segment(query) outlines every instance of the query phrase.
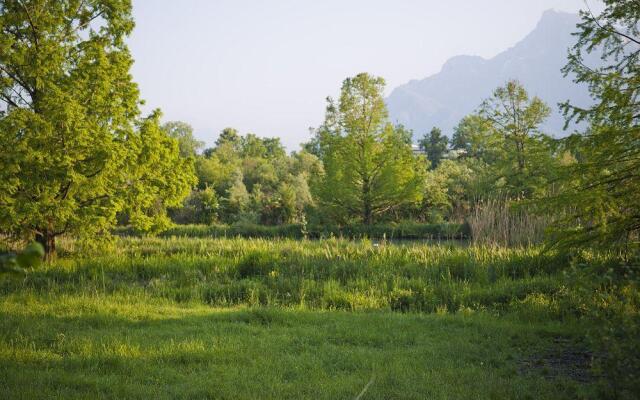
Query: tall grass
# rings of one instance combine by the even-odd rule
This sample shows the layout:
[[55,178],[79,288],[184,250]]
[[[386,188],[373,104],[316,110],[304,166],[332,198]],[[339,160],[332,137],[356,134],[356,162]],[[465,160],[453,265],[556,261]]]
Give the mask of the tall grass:
[[515,201],[500,198],[479,201],[475,206],[468,220],[472,239],[475,244],[507,246],[529,246],[543,243],[545,232],[551,221],[550,217],[537,215],[529,211],[523,206],[517,206]]
[[42,294],[52,293],[121,294],[129,296],[157,297],[180,302],[192,302],[217,306],[261,305],[323,309],[380,309],[423,312],[456,311],[463,309],[481,309],[508,310],[532,296],[541,296],[552,304],[562,291],[560,270],[567,264],[565,258],[552,254],[541,254],[538,248],[510,249],[486,246],[465,247],[452,245],[379,245],[366,240],[356,242],[340,239],[317,241],[278,239],[247,239],[139,238],[118,238],[113,249],[104,255],[64,257],[19,281],[5,281],[0,284],[0,294],[29,291]]

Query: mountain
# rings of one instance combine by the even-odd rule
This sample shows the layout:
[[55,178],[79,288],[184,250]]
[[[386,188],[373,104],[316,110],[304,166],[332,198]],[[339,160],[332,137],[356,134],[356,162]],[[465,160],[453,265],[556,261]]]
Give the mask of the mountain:
[[567,135],[563,131],[564,119],[556,105],[569,99],[576,105],[588,105],[592,103],[586,85],[578,85],[573,82],[571,76],[565,78],[560,70],[566,63],[567,52],[576,40],[572,35],[579,20],[579,15],[549,10],[544,13],[534,30],[513,47],[488,60],[478,56],[456,56],[446,62],[439,73],[421,80],[413,80],[393,90],[386,100],[391,120],[400,123],[413,130],[416,137],[421,136],[435,126],[441,128],[446,135],[451,136],[454,128],[462,117],[475,111],[483,100],[489,97],[495,88],[502,85],[510,79],[517,79],[523,84],[531,96],[536,95],[546,102],[553,110],[552,114],[542,127],[545,132],[557,137]]

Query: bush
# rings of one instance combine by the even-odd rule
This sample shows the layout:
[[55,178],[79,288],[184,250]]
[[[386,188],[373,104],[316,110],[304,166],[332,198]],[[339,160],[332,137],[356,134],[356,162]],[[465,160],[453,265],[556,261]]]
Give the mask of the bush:
[[179,224],[210,224],[216,221],[218,217],[218,212],[219,206],[218,199],[214,190],[208,187],[202,190],[193,190],[185,200],[183,206],[169,211],[170,216],[173,221]]
[[261,276],[265,276],[276,269],[277,267],[276,259],[272,254],[264,252],[251,252],[244,256],[238,264],[238,271],[239,277],[243,279],[246,278]]
[[[440,224],[424,224],[412,222],[406,222],[370,225],[356,224],[344,226],[326,225],[287,224],[281,225],[263,225],[246,222],[240,222],[230,225],[176,225],[160,234],[159,237],[199,237],[203,238],[232,237],[259,238],[280,238],[301,239],[305,237],[316,239],[334,237],[339,237],[359,239],[420,240],[457,240],[468,239],[470,235],[469,226],[465,224],[444,223]],[[120,227],[115,230],[116,234],[123,236],[138,236],[142,234],[129,227]]]

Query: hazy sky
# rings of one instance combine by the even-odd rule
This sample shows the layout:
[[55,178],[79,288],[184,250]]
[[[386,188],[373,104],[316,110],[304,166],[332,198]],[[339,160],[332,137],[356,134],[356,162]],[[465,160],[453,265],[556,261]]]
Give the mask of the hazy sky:
[[212,145],[221,129],[230,126],[262,136],[279,136],[290,151],[296,149],[299,143],[308,140],[308,127],[319,125],[323,119],[326,95],[336,95],[343,79],[361,72],[367,72],[384,77],[387,82],[387,94],[395,87],[412,79],[420,79],[437,72],[448,58],[459,54],[478,55],[489,58],[515,44],[534,28],[543,11],[550,8],[574,12],[585,6],[582,0],[248,0],[134,0],[135,30],[129,42],[135,61],[133,74],[147,103],[145,109],[162,108],[165,120],[181,120],[192,124],[198,137]]

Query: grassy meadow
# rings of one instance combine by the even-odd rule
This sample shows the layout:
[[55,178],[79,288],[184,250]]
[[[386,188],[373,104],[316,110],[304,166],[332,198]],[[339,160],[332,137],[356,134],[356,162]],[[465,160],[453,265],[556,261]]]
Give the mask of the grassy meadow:
[[394,244],[368,241],[216,238],[146,238],[120,237],[103,254],[84,253],[73,241],[62,242],[59,259],[17,279],[4,278],[0,284],[0,398],[314,398],[351,398],[376,399],[401,398],[581,398],[593,394],[595,378],[590,368],[592,354],[585,342],[580,307],[565,280],[568,259],[538,248],[481,247],[450,242]]

